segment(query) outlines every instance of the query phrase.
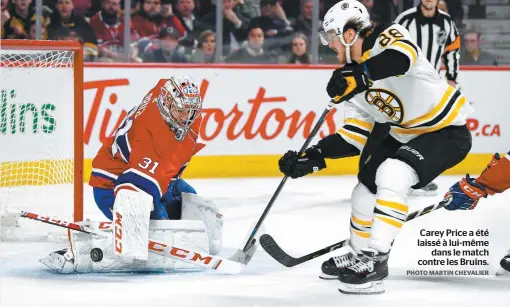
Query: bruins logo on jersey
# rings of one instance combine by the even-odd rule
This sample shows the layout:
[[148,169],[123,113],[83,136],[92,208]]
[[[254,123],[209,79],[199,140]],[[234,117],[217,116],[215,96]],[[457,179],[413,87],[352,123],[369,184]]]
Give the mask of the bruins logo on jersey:
[[371,105],[377,108],[381,112],[387,115],[393,122],[399,124],[403,122],[404,116],[404,112],[403,105],[401,101],[398,96],[391,92],[387,90],[383,89],[376,89],[372,88],[367,90],[365,96],[365,100]]

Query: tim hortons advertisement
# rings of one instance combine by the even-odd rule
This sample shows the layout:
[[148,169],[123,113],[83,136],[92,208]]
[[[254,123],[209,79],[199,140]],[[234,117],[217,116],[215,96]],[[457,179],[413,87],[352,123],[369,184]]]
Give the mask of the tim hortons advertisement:
[[[328,81],[329,71],[325,70],[207,69],[170,69],[152,68],[143,70],[124,68],[118,69],[90,68],[85,71],[85,140],[87,157],[93,157],[103,140],[113,132],[129,109],[140,103],[145,94],[153,87],[160,78],[166,78],[172,75],[190,75],[201,84],[201,92],[204,103],[202,128],[199,133],[201,138],[208,145],[199,155],[263,155],[278,154],[288,149],[299,147],[302,142],[306,138],[329,101],[323,85]],[[342,122],[342,116],[340,110],[333,110],[325,121],[320,133],[322,137],[335,132]]]
[[[328,68],[310,69],[188,68],[138,67],[87,67],[85,71],[84,95],[85,99],[85,157],[92,159],[105,138],[112,135],[130,109],[140,103],[145,94],[161,79],[174,75],[189,75],[199,82],[204,103],[203,122],[199,133],[201,140],[207,144],[194,162],[196,166],[201,158],[216,163],[234,164],[248,156],[253,159],[252,168],[244,166],[244,174],[233,173],[229,175],[278,175],[274,165],[277,157],[290,149],[298,150],[329,102],[325,87],[333,69]],[[507,71],[462,71],[460,79],[461,90],[474,105],[477,111],[469,118],[468,125],[473,135],[472,154],[487,154],[507,151],[510,143],[510,127],[505,117],[510,111],[510,106],[503,101],[509,93],[510,75]],[[336,131],[343,124],[343,108],[340,104],[328,115],[315,141]],[[356,162],[342,164],[341,173],[356,173]],[[329,167],[325,173],[337,174],[335,167]],[[197,170],[192,167],[187,173]],[[465,172],[464,168],[454,172]],[[198,176],[211,174],[199,173]],[[484,81],[483,87],[480,80]]]

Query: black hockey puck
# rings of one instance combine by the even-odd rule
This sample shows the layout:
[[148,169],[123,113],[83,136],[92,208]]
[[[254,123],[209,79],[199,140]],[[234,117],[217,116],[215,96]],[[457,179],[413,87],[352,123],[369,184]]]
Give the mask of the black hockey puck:
[[100,262],[103,258],[103,253],[101,249],[99,248],[93,248],[90,253],[91,260],[94,262]]

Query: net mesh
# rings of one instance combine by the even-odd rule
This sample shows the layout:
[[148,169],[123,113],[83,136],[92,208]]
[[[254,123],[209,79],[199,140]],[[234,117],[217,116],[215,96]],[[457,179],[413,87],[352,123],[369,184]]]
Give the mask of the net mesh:
[[0,75],[1,79],[0,122],[0,177],[0,225],[3,239],[26,239],[31,237],[38,239],[61,232],[35,222],[15,219],[10,216],[22,210],[54,217],[72,219],[74,203],[73,198],[74,165],[73,156],[74,73],[73,68],[74,55],[73,51],[49,50],[28,50],[0,49]]
[[34,67],[72,67],[73,65],[74,55],[72,51],[38,51],[32,52],[16,50],[2,50],[0,56],[0,60],[2,67],[10,67],[14,68],[27,67],[25,68]]

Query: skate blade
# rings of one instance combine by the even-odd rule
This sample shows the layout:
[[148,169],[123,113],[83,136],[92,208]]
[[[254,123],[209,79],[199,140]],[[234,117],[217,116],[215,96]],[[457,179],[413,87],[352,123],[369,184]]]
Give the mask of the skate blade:
[[495,276],[510,276],[510,273],[503,268],[501,266],[495,274]]
[[338,276],[336,275],[330,275],[323,273],[322,272],[319,276],[320,279],[325,280],[338,280]]
[[408,194],[408,195],[413,196],[437,196],[438,194],[438,192],[436,191],[431,191],[429,190],[427,191],[420,189],[417,190],[411,189]]
[[338,288],[339,292],[344,294],[357,295],[368,295],[381,294],[385,292],[383,279],[380,281],[375,281],[357,285],[351,284],[340,283],[340,285]]

